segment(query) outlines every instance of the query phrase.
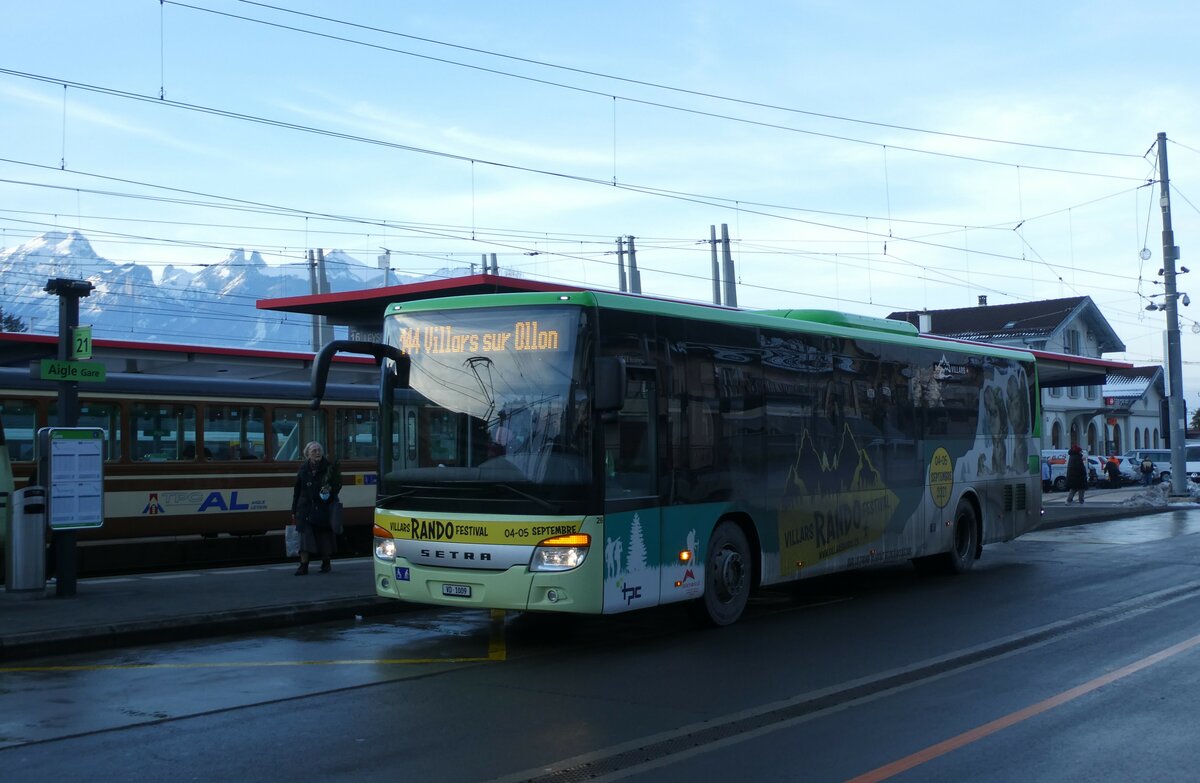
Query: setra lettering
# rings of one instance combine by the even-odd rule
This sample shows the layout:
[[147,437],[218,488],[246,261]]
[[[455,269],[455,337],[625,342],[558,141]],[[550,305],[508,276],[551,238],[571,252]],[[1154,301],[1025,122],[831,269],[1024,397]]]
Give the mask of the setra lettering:
[[433,550],[429,549],[420,549],[420,556],[426,558],[471,561],[491,561],[492,557],[490,553],[484,552],[477,553],[468,551],[462,552],[456,550],[440,549]]

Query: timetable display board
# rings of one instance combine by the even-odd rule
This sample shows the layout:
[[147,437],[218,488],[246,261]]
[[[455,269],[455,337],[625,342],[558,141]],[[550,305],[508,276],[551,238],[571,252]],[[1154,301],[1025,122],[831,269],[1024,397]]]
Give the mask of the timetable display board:
[[46,487],[48,524],[52,530],[65,530],[102,527],[104,518],[103,503],[104,430],[97,428],[50,427],[39,430],[39,447],[47,473],[41,480]]

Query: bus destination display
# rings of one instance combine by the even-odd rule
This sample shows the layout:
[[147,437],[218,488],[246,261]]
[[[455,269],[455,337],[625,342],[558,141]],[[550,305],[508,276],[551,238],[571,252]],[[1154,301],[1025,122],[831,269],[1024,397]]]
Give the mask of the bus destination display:
[[525,320],[516,322],[498,329],[446,324],[436,325],[429,324],[418,327],[405,327],[400,330],[400,349],[406,353],[451,354],[483,355],[512,352],[555,352],[566,349],[568,341],[560,338],[560,329],[555,326],[547,326],[537,320]]

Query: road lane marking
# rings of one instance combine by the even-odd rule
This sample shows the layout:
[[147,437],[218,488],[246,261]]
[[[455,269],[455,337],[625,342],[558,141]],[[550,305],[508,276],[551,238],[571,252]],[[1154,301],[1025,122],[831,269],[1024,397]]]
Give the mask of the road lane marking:
[[877,783],[945,755],[1028,719],[1036,716],[1173,657],[1200,645],[1200,634],[1133,663],[1039,702],[926,748],[913,754],[850,779],[847,783]]
[[594,783],[604,783],[670,766],[686,759],[727,748],[909,690],[915,689],[1055,642],[1064,638],[1162,609],[1176,603],[1193,600],[1200,592],[1200,581],[1195,581],[1129,599],[1065,620],[1052,623],[939,656],[728,715],[714,717],[672,730],[645,735],[621,743],[496,778],[488,783],[562,783],[586,778]]

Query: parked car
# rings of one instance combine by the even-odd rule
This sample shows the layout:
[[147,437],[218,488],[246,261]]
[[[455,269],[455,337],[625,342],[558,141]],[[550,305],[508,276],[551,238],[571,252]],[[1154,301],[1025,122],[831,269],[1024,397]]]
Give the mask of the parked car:
[[1085,466],[1087,473],[1087,481],[1089,486],[1094,486],[1106,479],[1104,468],[1104,461],[1101,457],[1095,456],[1085,456]]

